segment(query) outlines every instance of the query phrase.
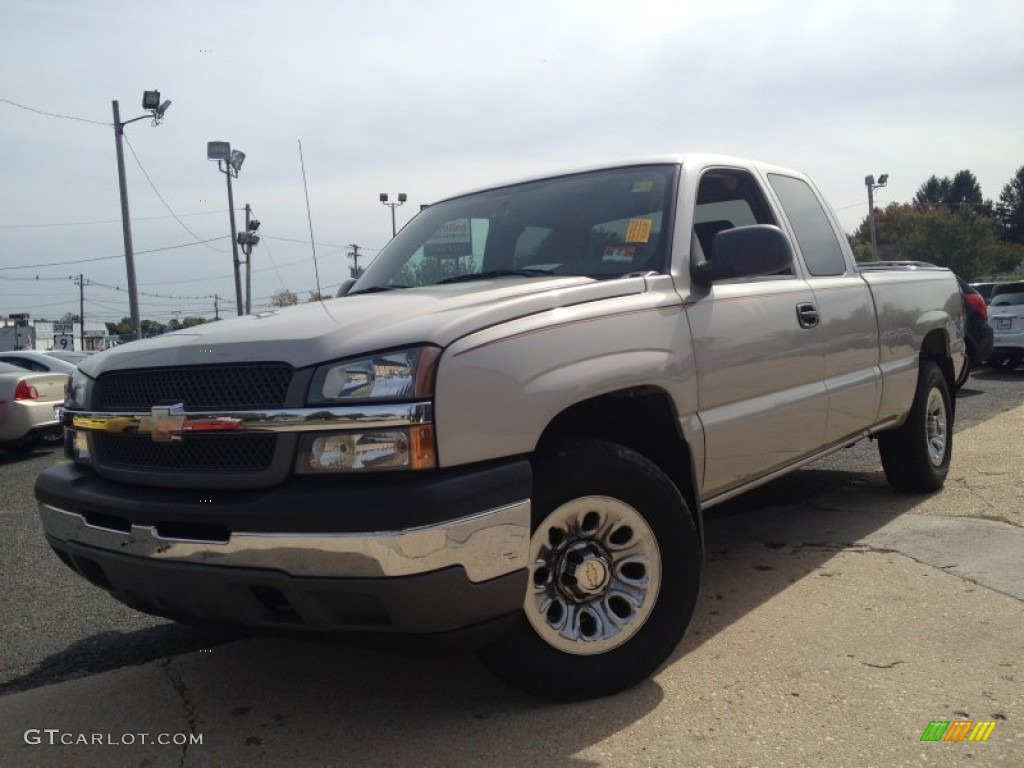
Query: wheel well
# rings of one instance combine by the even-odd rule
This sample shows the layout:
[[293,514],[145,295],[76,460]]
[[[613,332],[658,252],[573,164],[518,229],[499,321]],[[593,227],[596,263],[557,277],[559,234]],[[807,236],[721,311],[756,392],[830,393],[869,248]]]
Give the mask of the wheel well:
[[934,361],[940,368],[946,380],[951,393],[955,391],[955,376],[945,333],[937,329],[927,334],[923,341],[920,355],[921,359]]
[[667,392],[653,387],[643,387],[618,391],[577,403],[558,414],[548,425],[538,441],[537,450],[542,451],[546,445],[568,438],[581,437],[607,440],[627,447],[642,455],[659,467],[677,487],[687,503],[702,541],[703,529],[695,487],[691,451],[679,431],[676,411]]

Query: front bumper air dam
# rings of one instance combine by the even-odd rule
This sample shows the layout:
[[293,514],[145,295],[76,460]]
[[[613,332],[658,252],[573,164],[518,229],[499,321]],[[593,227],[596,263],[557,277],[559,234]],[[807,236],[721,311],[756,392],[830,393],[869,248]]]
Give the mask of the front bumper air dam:
[[[186,621],[239,623],[251,627],[324,632],[355,630],[446,633],[520,610],[527,585],[527,556],[530,527],[529,464],[521,460],[494,465],[439,473],[418,483],[421,493],[382,478],[356,484],[354,497],[346,485],[294,482],[258,493],[261,504],[278,510],[273,517],[257,513],[237,495],[251,503],[253,492],[226,492],[216,507],[195,501],[195,513],[166,520],[166,511],[176,506],[165,490],[152,499],[138,496],[140,489],[112,483],[74,465],[59,465],[42,473],[35,489],[47,539],[64,563],[121,601],[140,610]],[[387,500],[398,498],[417,513],[405,525],[352,532],[348,521],[389,518]],[[310,518],[309,507],[292,506],[298,491],[306,503],[323,493],[321,513]],[[478,505],[484,498],[497,505],[470,510],[466,493],[476,486]],[[293,526],[297,518],[320,523],[312,531]],[[237,523],[255,520],[263,530],[244,530]],[[375,495],[383,503],[364,506]],[[325,530],[325,517],[333,522],[333,530]],[[410,492],[419,504],[407,504]]]

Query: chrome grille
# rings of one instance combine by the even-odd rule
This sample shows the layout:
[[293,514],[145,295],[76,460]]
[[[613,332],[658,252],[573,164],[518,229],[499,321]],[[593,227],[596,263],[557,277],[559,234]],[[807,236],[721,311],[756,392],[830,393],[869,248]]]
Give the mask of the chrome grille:
[[280,407],[284,405],[287,392],[294,370],[286,364],[255,364],[231,366],[203,366],[116,371],[101,375],[96,383],[95,402],[96,409],[109,412],[128,411],[149,411],[154,404],[183,403],[186,410],[218,409],[249,410]]
[[227,435],[223,434],[187,435],[180,441],[165,443],[154,442],[149,435],[132,433],[94,435],[94,447],[98,463],[115,468],[176,472],[262,471],[269,468],[273,460],[277,439],[277,435]]

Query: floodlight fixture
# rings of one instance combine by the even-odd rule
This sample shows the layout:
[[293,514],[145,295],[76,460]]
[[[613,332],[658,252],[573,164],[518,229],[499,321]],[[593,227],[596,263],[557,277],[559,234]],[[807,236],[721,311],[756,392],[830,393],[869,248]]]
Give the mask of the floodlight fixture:
[[379,198],[381,203],[390,208],[391,210],[393,237],[395,236],[397,230],[396,226],[395,211],[396,208],[404,204],[408,199],[406,193],[398,193],[397,198],[397,202],[389,202],[389,197],[388,193],[380,193]]
[[162,117],[171,104],[171,100],[164,100],[161,104],[155,111],[157,116]]
[[159,109],[160,101],[160,92],[156,90],[145,91],[143,96],[142,105],[145,110],[154,110]]
[[877,186],[886,186],[888,178],[888,174],[882,174],[878,179]]
[[231,150],[230,155],[229,163],[236,173],[239,171],[243,164],[246,156],[245,153],[238,150]]
[[229,142],[217,141],[212,141],[207,143],[207,156],[208,160],[229,161],[232,151]]
[[251,219],[248,224],[247,229],[250,231],[254,232],[258,230],[260,226],[261,222],[255,219]]

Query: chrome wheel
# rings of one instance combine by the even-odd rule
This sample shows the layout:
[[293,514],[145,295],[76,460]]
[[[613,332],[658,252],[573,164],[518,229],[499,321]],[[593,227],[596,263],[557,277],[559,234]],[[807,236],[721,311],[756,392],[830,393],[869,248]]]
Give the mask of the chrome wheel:
[[941,392],[933,387],[929,392],[926,407],[926,436],[929,458],[933,466],[938,467],[944,462],[946,452],[947,432],[947,416],[945,402]]
[[527,618],[535,631],[546,643],[564,652],[579,655],[592,655],[606,652],[622,645],[642,627],[654,608],[661,582],[661,556],[654,534],[642,514],[621,500],[605,496],[587,496],[573,499],[555,509],[538,527],[531,540],[531,580],[524,607]]

